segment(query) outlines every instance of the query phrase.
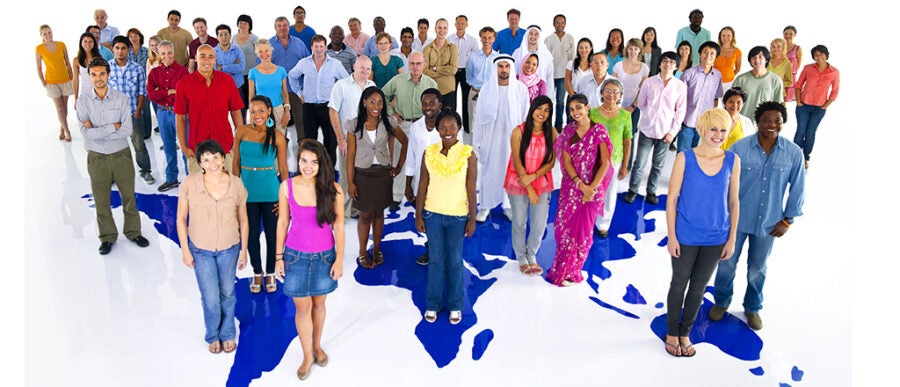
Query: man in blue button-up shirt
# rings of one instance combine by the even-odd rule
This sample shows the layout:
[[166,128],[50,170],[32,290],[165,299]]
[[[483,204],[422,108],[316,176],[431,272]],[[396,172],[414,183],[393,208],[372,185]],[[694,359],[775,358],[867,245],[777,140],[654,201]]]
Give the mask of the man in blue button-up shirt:
[[[762,290],[766,275],[766,262],[775,239],[786,234],[795,217],[802,215],[805,173],[802,150],[789,140],[779,135],[786,116],[785,107],[778,102],[764,102],[757,107],[755,114],[758,129],[757,133],[736,142],[730,149],[740,157],[742,166],[740,181],[740,216],[734,255],[728,260],[720,261],[715,281],[715,306],[710,309],[709,316],[712,321],[720,321],[731,302],[736,268],[744,242],[749,238],[747,286],[743,304],[749,326],[755,330],[763,328],[759,315],[763,299]],[[785,203],[785,194],[789,195]]]

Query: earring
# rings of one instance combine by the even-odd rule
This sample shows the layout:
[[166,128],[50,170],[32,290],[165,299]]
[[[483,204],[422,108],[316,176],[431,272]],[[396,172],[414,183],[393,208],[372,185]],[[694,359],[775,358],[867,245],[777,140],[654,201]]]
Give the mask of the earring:
[[203,174],[207,173],[206,172],[205,168],[202,168],[201,166],[201,173]]
[[267,127],[275,126],[274,125],[274,121],[272,117],[271,116],[267,119],[266,123]]

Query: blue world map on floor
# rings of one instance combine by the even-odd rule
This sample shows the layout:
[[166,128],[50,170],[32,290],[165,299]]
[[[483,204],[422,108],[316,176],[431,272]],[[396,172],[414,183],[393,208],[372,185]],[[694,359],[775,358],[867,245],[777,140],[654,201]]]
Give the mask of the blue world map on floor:
[[[479,318],[472,308],[484,293],[497,282],[497,278],[482,279],[486,275],[505,266],[508,261],[500,259],[488,259],[483,255],[513,257],[510,223],[499,207],[491,212],[488,221],[478,224],[474,237],[464,239],[464,261],[478,273],[465,271],[465,298],[462,324],[450,325],[444,311],[435,323],[419,322],[413,332],[438,367],[444,367],[456,359],[461,345],[463,333],[476,325]],[[290,344],[297,336],[294,320],[295,311],[293,301],[281,292],[281,283],[275,293],[250,294],[247,278],[237,280],[236,289],[237,302],[235,315],[239,322],[239,344],[227,382],[227,386],[246,386],[279,364]],[[396,220],[385,225],[384,235],[402,234],[403,238],[384,238],[382,249],[386,258],[385,263],[373,269],[357,268],[353,273],[354,280],[365,286],[393,286],[409,290],[413,304],[424,314],[427,267],[415,263],[416,258],[424,252],[424,247],[412,242],[416,236],[412,212],[401,220],[398,212],[391,212],[385,218]],[[638,241],[643,234],[656,230],[655,219],[645,219],[645,215],[653,211],[665,211],[665,195],[660,196],[658,205],[645,204],[641,197],[630,205],[622,200],[624,194],[619,194],[617,206],[607,238],[594,237],[594,242],[583,268],[587,272],[586,283],[598,294],[599,285],[593,278],[608,279],[614,274],[604,266],[604,262],[633,258],[637,250],[618,235],[633,234]],[[709,343],[729,355],[744,361],[759,360],[763,344],[762,339],[736,316],[729,314],[720,322],[713,323],[706,317],[712,302],[705,298],[690,337],[693,343]],[[136,198],[138,210],[153,220],[155,229],[179,246],[176,227],[177,195],[137,193]],[[555,190],[552,196],[547,228],[536,261],[546,272],[552,264],[556,247],[553,228],[559,191]],[[472,359],[478,361],[488,350],[495,333],[487,327],[476,334],[473,341]],[[662,312],[649,323],[651,333],[664,342],[667,320],[662,302],[653,305]],[[589,300],[593,304],[631,319],[640,320],[636,314],[613,305],[592,295]],[[631,305],[646,305],[646,301],[637,288],[629,284],[622,300]],[[801,382],[804,372],[794,365],[790,375],[793,382]],[[122,206],[118,191],[112,191],[111,202],[113,209]],[[750,374],[761,376],[766,372],[761,366],[749,369]],[[93,206],[91,194],[81,196]],[[665,247],[666,242],[664,237],[657,245]]]

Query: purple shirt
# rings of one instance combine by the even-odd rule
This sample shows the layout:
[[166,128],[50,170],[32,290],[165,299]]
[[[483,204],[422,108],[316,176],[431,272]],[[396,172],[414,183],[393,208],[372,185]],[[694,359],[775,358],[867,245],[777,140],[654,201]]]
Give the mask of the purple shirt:
[[637,105],[641,112],[638,124],[638,129],[649,138],[658,139],[663,139],[667,133],[674,137],[680,129],[685,116],[687,87],[683,81],[673,77],[665,84],[659,74],[644,81],[638,96]]
[[687,106],[684,120],[684,124],[689,127],[695,128],[697,119],[701,113],[714,107],[715,100],[722,98],[723,94],[722,79],[721,73],[713,67],[708,74],[703,71],[702,66],[694,66],[683,73],[680,80],[684,82],[687,88]]

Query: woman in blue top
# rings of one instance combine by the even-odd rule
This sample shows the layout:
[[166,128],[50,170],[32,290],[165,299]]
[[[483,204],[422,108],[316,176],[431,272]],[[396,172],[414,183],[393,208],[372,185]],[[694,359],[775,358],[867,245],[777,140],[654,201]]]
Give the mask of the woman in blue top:
[[[279,178],[284,179],[288,177],[286,143],[285,136],[275,129],[275,120],[270,99],[262,94],[251,98],[249,109],[250,120],[248,125],[239,126],[236,130],[232,152],[233,158],[233,165],[231,170],[236,177],[240,177],[248,193],[246,203],[249,225],[249,236],[248,248],[254,276],[250,286],[251,293],[260,293],[264,274],[266,278],[265,290],[270,293],[277,290],[275,279],[275,255]],[[260,251],[260,217],[262,219],[266,240],[267,254],[265,270],[263,270]]]
[[272,48],[268,39],[261,39],[256,42],[256,53],[260,63],[248,71],[248,95],[251,100],[257,95],[264,95],[270,99],[275,121],[275,128],[284,135],[290,118],[290,106],[288,101],[287,76],[287,71],[282,67],[272,63]]
[[665,340],[665,348],[669,355],[690,357],[696,354],[689,336],[703,298],[706,287],[720,260],[730,259],[735,246],[739,212],[740,159],[734,153],[720,149],[732,125],[731,118],[724,109],[714,108],[701,114],[697,121],[697,129],[702,139],[697,147],[677,154],[670,180],[666,211],[668,234],[668,251],[672,258],[672,277],[667,299],[667,320],[668,330]]

